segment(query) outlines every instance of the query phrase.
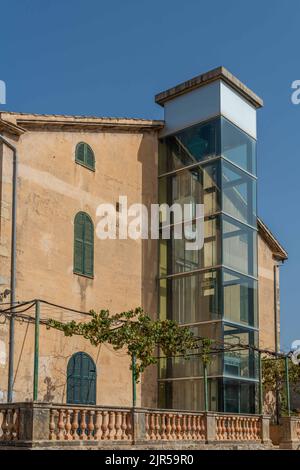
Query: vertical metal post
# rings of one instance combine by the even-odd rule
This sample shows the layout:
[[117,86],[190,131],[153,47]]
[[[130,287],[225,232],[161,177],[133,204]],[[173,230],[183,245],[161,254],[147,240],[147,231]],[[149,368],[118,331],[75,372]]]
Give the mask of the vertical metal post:
[[33,401],[37,401],[38,399],[38,392],[39,370],[39,334],[40,312],[40,301],[36,299],[35,308],[35,333],[34,354],[34,371],[33,392]]
[[262,355],[260,351],[259,352],[259,414],[263,415],[263,383],[262,366]]
[[208,400],[208,382],[207,371],[207,367],[206,363],[203,363],[204,375],[204,402],[205,412],[209,411]]
[[136,357],[133,353],[132,358],[132,405],[134,409],[136,406]]
[[285,356],[285,370],[286,388],[287,406],[288,416],[292,415],[291,414],[290,395],[289,375],[289,362],[288,364],[289,359],[288,356]]

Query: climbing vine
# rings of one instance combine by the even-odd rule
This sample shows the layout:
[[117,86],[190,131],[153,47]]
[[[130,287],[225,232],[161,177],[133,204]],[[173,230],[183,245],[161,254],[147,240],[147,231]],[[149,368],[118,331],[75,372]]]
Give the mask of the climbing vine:
[[94,347],[104,343],[110,344],[116,351],[126,347],[128,355],[136,359],[135,375],[136,381],[147,367],[158,362],[157,352],[158,348],[166,357],[171,357],[179,354],[188,360],[190,350],[200,349],[202,356],[202,360],[209,362],[210,340],[206,340],[195,337],[190,328],[181,326],[175,322],[170,320],[153,320],[139,307],[135,309],[111,315],[108,310],[102,310],[98,313],[91,311],[91,320],[86,322],[77,322],[73,321],[65,323],[50,319],[47,324],[47,328],[54,328],[61,331],[67,336],[80,335],[89,341]]

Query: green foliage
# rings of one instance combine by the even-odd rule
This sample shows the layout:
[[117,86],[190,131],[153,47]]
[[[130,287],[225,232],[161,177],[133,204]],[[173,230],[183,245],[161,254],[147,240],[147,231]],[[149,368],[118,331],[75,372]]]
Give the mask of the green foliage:
[[[287,407],[286,390],[286,385],[285,362],[284,358],[267,358],[262,361],[263,369],[262,367],[263,384],[265,392],[271,392],[275,393],[277,389],[279,396],[281,408],[281,411],[284,416]],[[300,366],[294,364],[289,358],[289,379],[290,389],[297,393],[300,393]]]
[[159,320],[153,321],[140,307],[136,309],[112,315],[106,310],[102,310],[98,313],[91,311],[91,320],[87,322],[78,322],[72,321],[68,323],[59,322],[52,319],[48,321],[47,328],[54,328],[63,332],[67,336],[80,335],[91,342],[94,347],[104,343],[110,344],[116,351],[127,347],[127,352],[131,357],[135,356],[136,360],[136,381],[140,375],[149,365],[157,363],[156,351],[159,348],[165,356],[169,357],[177,355],[181,355],[188,359],[188,352],[196,348],[202,348],[203,360],[208,361],[210,345],[210,340],[200,340],[196,338],[188,327],[181,327],[176,322],[169,320]]

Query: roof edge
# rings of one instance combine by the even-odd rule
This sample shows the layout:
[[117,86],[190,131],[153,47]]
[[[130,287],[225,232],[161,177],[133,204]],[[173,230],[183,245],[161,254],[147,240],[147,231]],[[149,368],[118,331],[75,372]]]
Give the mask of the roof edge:
[[229,85],[256,108],[261,108],[263,105],[263,100],[223,66],[221,66],[197,76],[176,86],[159,93],[155,97],[155,102],[162,106],[168,101],[193,90],[201,87],[218,80],[222,80]]
[[280,243],[276,238],[271,231],[262,220],[258,216],[257,219],[258,232],[267,243],[273,252],[274,257],[278,260],[283,261],[287,260],[288,258],[288,252],[284,249]]

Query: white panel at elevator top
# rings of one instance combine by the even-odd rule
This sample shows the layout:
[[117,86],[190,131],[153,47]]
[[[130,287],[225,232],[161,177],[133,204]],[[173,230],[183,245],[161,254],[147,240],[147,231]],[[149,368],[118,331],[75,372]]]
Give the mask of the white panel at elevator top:
[[232,122],[256,140],[257,137],[256,109],[240,95],[238,93],[225,83],[221,82],[220,84],[221,114]]
[[241,96],[229,86],[220,80],[218,80],[209,84],[186,93],[164,103],[164,112],[165,126],[160,135],[161,137],[169,135],[198,123],[220,115],[221,114],[227,118],[251,136],[256,139],[256,109]]

